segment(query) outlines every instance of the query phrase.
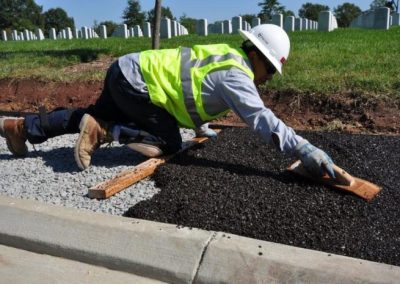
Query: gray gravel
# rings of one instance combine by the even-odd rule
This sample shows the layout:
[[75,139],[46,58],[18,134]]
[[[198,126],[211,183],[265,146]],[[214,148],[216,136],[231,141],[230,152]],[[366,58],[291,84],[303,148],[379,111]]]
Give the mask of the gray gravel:
[[[85,209],[116,215],[120,215],[132,206],[141,201],[150,198],[160,190],[149,177],[105,200],[90,199],[87,194],[89,188],[115,176],[120,172],[129,169],[143,161],[147,158],[124,146],[114,143],[109,146],[103,146],[95,152],[92,158],[92,166],[84,171],[79,171],[74,160],[73,148],[78,135],[65,135],[50,139],[44,143],[35,146],[35,150],[28,142],[29,154],[27,158],[16,158],[8,151],[4,137],[0,137],[0,194],[17,198],[38,200],[42,202],[69,207]],[[193,137],[193,131],[181,129],[181,133],[184,140]]]

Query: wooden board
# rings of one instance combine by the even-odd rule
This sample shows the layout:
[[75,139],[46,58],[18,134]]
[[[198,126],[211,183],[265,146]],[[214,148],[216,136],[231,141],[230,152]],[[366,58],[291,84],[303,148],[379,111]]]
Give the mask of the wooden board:
[[381,187],[368,181],[352,176],[342,169],[335,165],[334,164],[333,168],[335,172],[336,178],[332,178],[325,174],[324,176],[316,178],[310,175],[307,171],[302,164],[300,160],[298,160],[288,167],[287,170],[320,183],[325,184],[334,188],[352,193],[368,201],[370,201],[381,191]]
[[[104,199],[108,198],[132,185],[141,180],[153,174],[158,166],[163,164],[175,155],[169,155],[167,156],[163,156],[156,158],[151,158],[132,168],[122,172],[112,179],[103,182],[89,189],[88,194],[90,198]],[[205,142],[209,138],[205,137],[201,137],[199,138],[195,138],[185,143],[181,151],[181,152],[199,143]],[[214,129],[217,133],[220,132],[220,129]]]

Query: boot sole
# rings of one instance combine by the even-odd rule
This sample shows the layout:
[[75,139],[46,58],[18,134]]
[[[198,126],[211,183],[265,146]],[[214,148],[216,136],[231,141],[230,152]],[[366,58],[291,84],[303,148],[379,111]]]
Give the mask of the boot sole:
[[16,119],[18,118],[12,117],[1,117],[2,118],[0,121],[0,135],[6,139],[6,143],[9,150],[14,156],[19,157],[24,157],[27,155],[28,151],[28,149],[26,145],[25,144],[24,150],[23,152],[19,152],[15,151],[11,144],[9,136],[3,131],[4,127],[4,119],[5,119],[9,118]]
[[142,154],[147,157],[152,158],[158,157],[162,155],[163,153],[163,151],[158,147],[153,145],[149,145],[144,143],[131,143],[126,145],[128,146],[128,147]]
[[86,169],[80,160],[79,156],[78,145],[80,145],[82,139],[83,133],[81,130],[82,129],[85,127],[86,127],[89,116],[90,115],[85,114],[82,118],[79,125],[80,133],[74,149],[74,157],[79,169],[84,170]]

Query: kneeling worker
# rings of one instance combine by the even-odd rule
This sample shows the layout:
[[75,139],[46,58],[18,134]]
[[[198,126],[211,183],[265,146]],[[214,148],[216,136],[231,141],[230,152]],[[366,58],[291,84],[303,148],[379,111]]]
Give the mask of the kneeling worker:
[[222,116],[232,110],[253,130],[262,137],[265,142],[274,144],[281,151],[300,158],[311,174],[320,175],[325,172],[334,177],[331,159],[325,152],[309,143],[278,119],[271,110],[265,107],[257,91],[257,86],[271,79],[276,72],[282,74],[282,67],[289,55],[290,41],[284,30],[274,25],[264,24],[255,27],[249,31],[240,31],[244,41],[239,49],[226,44],[196,45],[191,48],[180,47],[176,49],[152,50],[129,54],[121,57],[110,66],[105,79],[103,91],[95,103],[86,108],[70,109],[57,109],[49,113],[29,115],[24,118],[0,118],[0,134],[6,138],[9,150],[16,156],[25,156],[27,152],[26,140],[33,144],[44,142],[49,138],[68,133],[80,133],[75,149],[75,159],[79,168],[83,170],[90,165],[93,152],[103,143],[118,141],[147,156],[152,157],[176,152],[181,149],[182,139],[179,131],[179,127],[196,129],[197,135],[208,136],[216,136],[215,132],[207,127],[207,122]]

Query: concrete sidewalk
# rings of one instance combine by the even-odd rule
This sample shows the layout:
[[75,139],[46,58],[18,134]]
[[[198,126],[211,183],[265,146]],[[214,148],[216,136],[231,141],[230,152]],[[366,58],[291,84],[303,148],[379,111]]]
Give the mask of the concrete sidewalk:
[[[284,245],[224,233],[178,227],[174,225],[108,215],[49,205],[42,203],[0,196],[0,245],[0,279],[4,276],[11,282],[21,283],[25,276],[27,281],[38,278],[46,273],[57,275],[60,284],[64,278],[62,271],[78,271],[69,283],[86,282],[85,271],[93,271],[93,280],[98,276],[115,274],[116,281],[125,277],[136,277],[124,282],[137,283],[148,283],[154,280],[172,283],[269,283],[273,282],[306,283],[398,283],[400,276],[400,267],[383,264]],[[12,263],[24,269],[25,274],[14,273],[7,263]],[[60,271],[48,270],[43,267],[48,263],[59,263]],[[30,263],[18,262],[19,255],[25,255],[37,260]]]

